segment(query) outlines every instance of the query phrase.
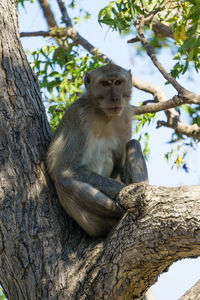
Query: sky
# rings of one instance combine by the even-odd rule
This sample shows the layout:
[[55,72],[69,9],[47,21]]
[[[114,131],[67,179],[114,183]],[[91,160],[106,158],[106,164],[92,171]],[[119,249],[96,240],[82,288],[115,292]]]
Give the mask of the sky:
[[[116,63],[127,69],[131,69],[133,75],[143,80],[158,84],[162,87],[169,99],[175,95],[175,90],[168,85],[165,85],[165,81],[160,73],[155,68],[150,60],[147,56],[140,57],[136,55],[133,45],[127,44],[128,37],[120,37],[118,33],[112,31],[105,26],[101,27],[97,21],[97,16],[100,9],[107,5],[109,1],[105,0],[98,1],[86,0],[80,0],[78,5],[91,13],[91,19],[87,22],[82,22],[76,27],[80,34],[86,38],[91,43],[98,48]],[[168,186],[195,185],[200,183],[199,160],[199,150],[190,152],[187,158],[189,169],[189,173],[174,168],[164,160],[164,153],[170,151],[172,146],[166,143],[171,138],[172,130],[165,128],[156,129],[156,122],[149,127],[150,136],[149,145],[151,152],[147,165],[149,174],[149,180],[152,185]],[[176,300],[200,278],[200,259],[186,259],[173,264],[170,268],[168,272],[161,275],[157,283],[153,286],[153,290],[156,300]],[[19,8],[18,12],[19,20],[20,32],[24,32],[41,30],[47,30],[48,28],[45,22],[40,8],[36,0],[33,4],[26,3],[25,8]],[[52,40],[38,37],[32,38],[21,38],[22,44],[25,50],[34,50],[47,44],[52,44]],[[199,74],[192,72],[190,73],[191,81],[187,76],[180,78],[179,82],[187,89],[200,94]],[[166,49],[158,55],[158,58],[168,72],[173,65],[172,56],[169,50]],[[151,99],[151,96],[134,88],[133,90],[132,102],[135,106],[138,102]],[[60,14],[55,0],[48,0],[54,11],[57,21],[60,21]],[[71,18],[77,16],[77,11],[68,10]],[[163,113],[159,113],[159,119],[165,118]]]

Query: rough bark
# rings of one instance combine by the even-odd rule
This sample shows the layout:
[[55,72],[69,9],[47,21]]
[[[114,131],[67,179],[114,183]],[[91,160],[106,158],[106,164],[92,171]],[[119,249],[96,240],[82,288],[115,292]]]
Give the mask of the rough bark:
[[114,230],[104,239],[93,239],[89,237],[65,214],[58,201],[53,185],[48,176],[44,161],[45,155],[51,136],[41,99],[38,83],[29,66],[19,40],[16,10],[16,0],[0,0],[0,7],[0,158],[0,281],[9,300],[62,299],[78,300],[89,299],[95,300],[106,299],[138,299],[157,279],[158,275],[171,265],[175,261],[183,257],[195,257],[200,255],[200,226],[199,222],[200,214],[200,187],[165,188],[142,185],[132,185],[124,189],[118,197],[120,203],[127,208],[127,212]]
[[197,283],[196,281],[196,284],[190,289],[180,298],[178,299],[181,300],[199,300],[200,298],[200,279]]

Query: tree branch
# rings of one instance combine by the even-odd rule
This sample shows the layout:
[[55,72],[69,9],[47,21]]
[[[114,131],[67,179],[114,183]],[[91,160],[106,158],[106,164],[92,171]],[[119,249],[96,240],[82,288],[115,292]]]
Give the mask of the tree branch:
[[[183,94],[183,93],[188,91],[182,87],[165,69],[153,53],[152,48],[148,43],[143,34],[138,33],[137,37],[141,42],[145,49],[148,55],[151,59],[153,63],[160,72],[168,82],[170,82],[173,86],[178,92],[179,94]],[[128,41],[128,43],[132,43],[132,39]]]
[[98,48],[95,47],[79,34],[76,29],[72,26],[72,23],[67,11],[67,10],[62,0],[57,0],[58,4],[60,8],[61,14],[62,12],[63,19],[67,27],[73,31],[73,37],[71,37],[74,41],[75,42],[79,44],[86,50],[93,55],[100,59],[102,58],[107,62],[111,61],[110,60],[109,58],[100,52]]
[[57,2],[59,6],[60,10],[62,14],[63,19],[64,23],[65,21],[66,27],[73,27],[72,22],[69,16],[66,8],[65,5],[62,0],[57,0]]
[[20,37],[35,37],[39,36],[48,37],[53,37],[53,35],[49,32],[51,31],[36,31],[34,32],[22,32],[20,33]]
[[139,39],[153,63],[160,72],[168,82],[170,82],[173,86],[178,92],[179,94],[183,94],[185,92],[189,92],[184,88],[177,82],[175,78],[174,78],[169,74],[158,60],[154,54],[151,46],[147,41],[144,35],[144,20],[145,20],[143,15],[140,15],[135,23],[135,26],[138,32],[136,38],[132,39],[129,40],[128,43],[132,43],[135,42],[136,39]]
[[41,7],[44,14],[45,19],[46,19],[49,26],[50,27],[56,27],[57,25],[56,21],[49,5],[49,4],[47,0],[39,0],[39,3]]
[[154,83],[149,82],[141,80],[141,79],[134,77],[132,77],[132,82],[134,87],[135,86],[136,88],[148,93],[152,94],[154,98],[155,102],[163,102],[169,99],[167,97],[160,86]]
[[157,124],[157,128],[159,128],[162,126],[169,128],[170,128],[174,129],[177,134],[185,135],[192,138],[200,140],[200,128],[197,124],[189,125],[184,124],[178,120],[173,120],[173,122],[170,122],[169,120],[166,122],[162,121],[158,121]]
[[200,280],[198,281],[197,281],[195,285],[190,289],[180,298],[178,299],[181,300],[197,300],[199,299],[200,291]]
[[[194,104],[200,104],[200,102],[198,103],[196,103],[196,101],[194,98],[194,103],[191,97],[189,99],[187,98],[182,99],[182,98],[178,96],[174,96],[172,99],[163,102],[155,103],[155,104],[139,106],[140,107],[133,106],[134,110],[134,113],[137,115],[147,113],[152,113],[167,110],[171,108],[174,108],[183,104]],[[200,96],[198,96],[199,97],[200,99]],[[191,94],[193,94],[192,92]]]
[[146,113],[153,113],[161,111],[168,110],[168,109],[176,107],[184,103],[182,99],[180,97],[176,96],[175,96],[171,99],[166,101],[153,104],[149,105],[145,105],[137,107],[136,106],[132,106],[134,111],[134,114],[137,115],[143,114]]
[[[84,299],[87,299],[92,292],[95,296],[91,299],[102,299],[102,293],[106,294],[107,299],[135,299],[141,297],[151,285],[157,281],[158,276],[170,266],[174,262],[182,258],[189,257],[195,257],[200,255],[200,224],[199,220],[200,216],[200,186],[172,188],[160,187],[143,184],[133,184],[124,188],[118,196],[118,200],[128,211],[116,227],[108,237],[91,252],[86,254],[96,263],[90,265],[86,256],[83,268],[87,274],[85,280],[81,282],[84,292]],[[82,294],[77,294],[77,299],[81,298]]]
[[[68,37],[72,39],[75,43],[80,45],[86,50],[93,55],[100,59],[102,58],[107,62],[111,61],[110,60],[105,54],[101,53],[99,49],[95,47],[90,43],[83,37],[82,37],[72,25],[72,23],[67,11],[67,10],[64,4],[61,0],[57,0],[59,6],[63,17],[63,19],[67,27],[66,28],[61,30],[57,25],[50,7],[47,1],[45,0],[39,0],[39,2],[43,11],[44,15],[51,30],[49,31],[26,32],[21,32],[19,37],[32,37],[36,36],[51,37],[57,37],[59,38],[64,37]],[[63,43],[62,43],[58,41],[59,45],[63,47]],[[66,41],[65,40],[66,45],[65,45],[68,49],[68,45]]]
[[[53,28],[58,27],[58,26],[55,19],[52,11],[49,5],[47,0],[39,0],[40,5],[42,9],[44,15],[47,21],[49,28]],[[62,48],[63,47],[67,49],[68,49],[69,46],[66,40],[65,41],[61,41],[59,38],[57,41],[58,45]],[[44,35],[44,32],[43,33]]]
[[184,98],[183,100],[180,96],[175,96],[168,101],[166,96],[161,87],[155,84],[143,81],[137,78],[133,78],[133,85],[138,88],[144,91],[152,94],[154,98],[157,103],[149,105],[145,105],[138,107],[132,105],[133,113],[136,115],[147,113],[152,113],[161,111],[165,112],[167,118],[167,122],[161,121],[157,121],[157,128],[163,126],[174,129],[177,134],[182,134],[200,140],[200,128],[197,124],[189,125],[184,124],[180,121],[178,112],[173,108],[180,105],[184,103],[189,105],[193,100],[195,105],[200,97],[198,95],[191,93],[186,93],[189,95],[189,99]]

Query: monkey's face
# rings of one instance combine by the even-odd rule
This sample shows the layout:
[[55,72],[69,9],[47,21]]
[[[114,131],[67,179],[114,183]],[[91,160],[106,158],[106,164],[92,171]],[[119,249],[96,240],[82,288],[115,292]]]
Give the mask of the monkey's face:
[[89,98],[92,103],[96,109],[100,110],[108,116],[115,116],[120,115],[129,102],[131,94],[132,82],[132,78],[130,72],[125,70],[117,65],[109,64],[91,72],[86,76],[85,83]]

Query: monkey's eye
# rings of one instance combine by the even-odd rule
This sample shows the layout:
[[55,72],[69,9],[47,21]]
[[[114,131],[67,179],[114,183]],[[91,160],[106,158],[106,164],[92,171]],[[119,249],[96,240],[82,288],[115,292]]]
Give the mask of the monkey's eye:
[[105,87],[108,86],[109,86],[109,82],[107,81],[103,81],[102,80],[101,85]]
[[115,85],[119,85],[123,82],[120,80],[116,80],[115,83]]

